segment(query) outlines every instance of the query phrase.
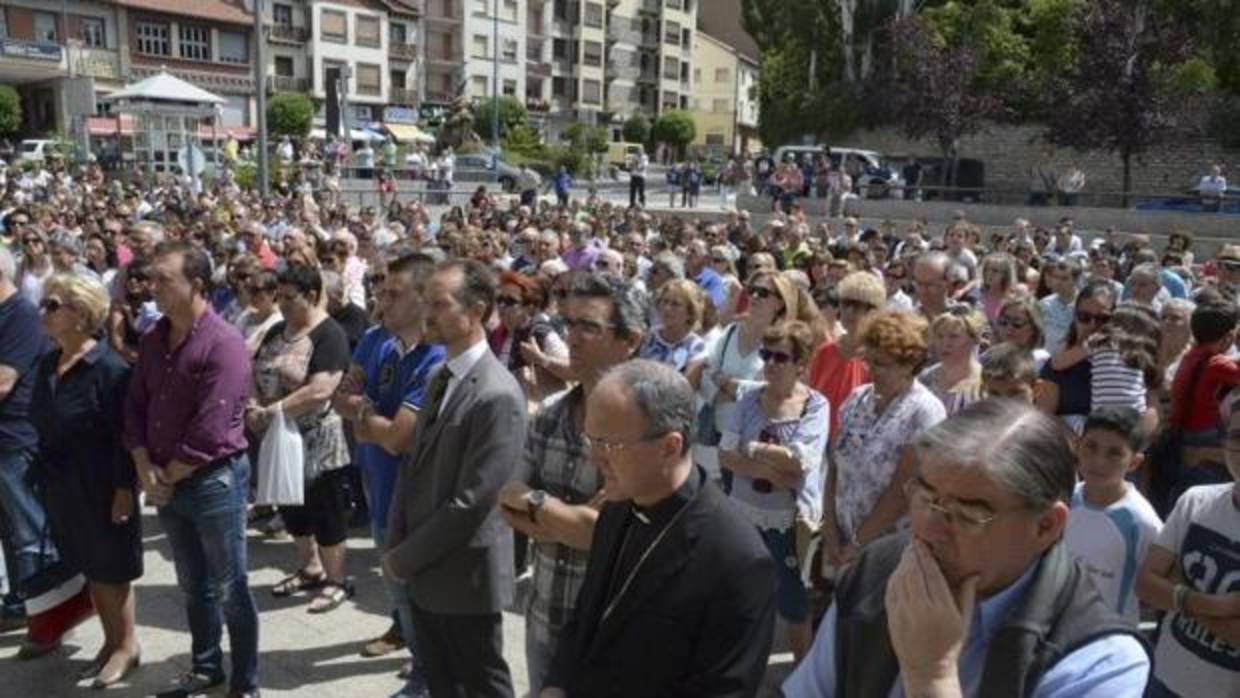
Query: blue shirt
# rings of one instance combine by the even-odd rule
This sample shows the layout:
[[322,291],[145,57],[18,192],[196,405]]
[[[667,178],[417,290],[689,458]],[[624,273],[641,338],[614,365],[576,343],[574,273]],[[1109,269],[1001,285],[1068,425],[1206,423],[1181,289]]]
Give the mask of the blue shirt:
[[[364,396],[373,404],[375,413],[387,419],[393,419],[403,406],[418,412],[423,405],[430,375],[446,356],[443,346],[421,343],[405,352],[402,342],[379,327],[373,327],[364,334],[354,354],[354,361],[363,367],[365,374]],[[358,443],[356,459],[366,481],[370,498],[371,521],[378,529],[386,528],[389,507],[392,497],[401,456],[392,455],[375,443]]]
[[1159,273],[1160,282],[1163,288],[1174,298],[1188,298],[1188,289],[1187,285],[1180,275],[1169,269],[1161,269]]
[[38,360],[48,348],[43,332],[38,309],[20,293],[15,293],[0,305],[0,364],[13,369],[17,375],[16,382],[7,396],[0,400],[0,455],[6,455],[19,449],[34,448],[38,442],[36,430],[29,418],[29,411]]
[[727,291],[723,277],[716,272],[709,266],[705,266],[702,270],[693,280],[699,285],[717,308],[722,308],[726,301]]
[[557,193],[567,193],[572,185],[572,177],[566,173],[557,173],[553,178],[553,182],[554,188]]
[[[1043,674],[1034,693],[1034,698],[1140,698],[1144,693],[1150,668],[1148,657],[1138,641],[1130,635],[1108,635],[1089,643],[1070,653]],[[984,698],[978,696],[988,644],[1015,602],[1020,599],[1032,580],[1035,565],[1013,584],[997,594],[980,602],[975,610],[967,639],[958,663],[963,695],[969,698]],[[783,684],[782,690],[786,698],[834,698],[836,689],[835,638],[838,611],[833,604],[826,615],[809,654]],[[898,675],[888,698],[906,698]]]

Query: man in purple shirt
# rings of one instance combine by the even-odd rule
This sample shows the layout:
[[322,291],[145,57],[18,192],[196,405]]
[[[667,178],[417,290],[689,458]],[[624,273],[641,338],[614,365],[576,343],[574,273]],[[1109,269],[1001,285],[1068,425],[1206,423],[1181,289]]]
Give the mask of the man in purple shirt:
[[222,683],[225,677],[221,646],[222,619],[227,623],[231,642],[232,668],[229,697],[257,696],[258,617],[246,574],[245,507],[250,470],[243,427],[243,416],[250,385],[250,358],[241,334],[212,311],[205,294],[211,276],[207,256],[184,242],[165,242],[155,249],[152,268],[153,294],[163,317],[141,340],[125,407],[125,442],[133,456],[141,486],[158,509],[159,519],[171,543],[179,586],[185,594],[192,641],[192,669],[159,696],[166,698],[195,695]]
[[573,224],[570,229],[570,247],[562,253],[562,259],[571,271],[587,272],[592,271],[595,262],[600,252],[599,247],[590,239],[591,233],[589,226],[584,223],[579,222]]

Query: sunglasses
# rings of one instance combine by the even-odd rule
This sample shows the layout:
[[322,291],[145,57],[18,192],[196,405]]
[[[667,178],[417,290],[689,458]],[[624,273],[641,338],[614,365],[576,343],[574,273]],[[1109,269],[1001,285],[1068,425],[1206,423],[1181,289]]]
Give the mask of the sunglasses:
[[1001,328],[1014,329],[1023,329],[1030,324],[1027,320],[1021,318],[1017,318],[1005,316],[1000,316],[996,322],[997,326]]
[[773,290],[762,286],[753,286],[748,289],[749,295],[755,299],[764,299],[774,297],[775,293]]
[[513,307],[521,305],[522,303],[521,299],[503,295],[496,296],[495,303],[497,307]]
[[44,240],[34,237],[26,238],[23,242],[27,245],[42,244]]
[[1111,318],[1111,314],[1107,313],[1091,313],[1087,311],[1077,311],[1075,318],[1078,323],[1090,325],[1102,325],[1108,323]]
[[768,363],[773,363],[779,365],[795,362],[795,357],[790,353],[771,350],[763,348],[759,350],[759,355],[763,362]]
[[1240,271],[1240,261],[1234,260],[1220,260],[1219,266],[1224,269],[1228,271]]
[[40,309],[49,314],[57,312],[64,304],[58,299],[54,297],[49,297],[41,300],[39,307]]
[[842,309],[866,312],[874,310],[876,308],[869,303],[862,301],[851,299],[842,299],[839,304]]

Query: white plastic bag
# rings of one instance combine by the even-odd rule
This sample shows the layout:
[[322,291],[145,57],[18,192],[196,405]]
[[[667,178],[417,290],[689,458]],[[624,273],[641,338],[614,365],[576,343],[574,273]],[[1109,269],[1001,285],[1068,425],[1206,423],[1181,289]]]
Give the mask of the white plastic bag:
[[304,455],[303,440],[294,420],[286,416],[278,404],[261,444],[258,459],[258,477],[255,503],[262,505],[302,505],[304,501]]

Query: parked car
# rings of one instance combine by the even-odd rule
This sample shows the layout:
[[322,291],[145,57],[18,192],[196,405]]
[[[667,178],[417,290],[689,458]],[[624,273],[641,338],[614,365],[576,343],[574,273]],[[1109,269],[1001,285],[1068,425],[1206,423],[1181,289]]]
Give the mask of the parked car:
[[20,154],[18,158],[22,161],[42,162],[49,158],[58,157],[62,155],[59,151],[56,141],[45,139],[28,139],[21,142],[19,150]]
[[522,176],[522,172],[520,168],[500,158],[496,158],[487,153],[456,154],[455,161],[454,180],[460,182],[473,182],[494,181],[498,183],[505,192],[511,192],[515,190],[516,184]]
[[854,191],[861,197],[873,199],[889,198],[902,190],[903,184],[899,170],[886,165],[883,155],[877,151],[850,147],[830,147],[819,145],[785,145],[775,149],[773,156],[777,163],[787,160],[802,162],[807,158],[814,158],[826,151],[833,169],[839,169],[847,157],[861,163],[861,172],[854,182]]

